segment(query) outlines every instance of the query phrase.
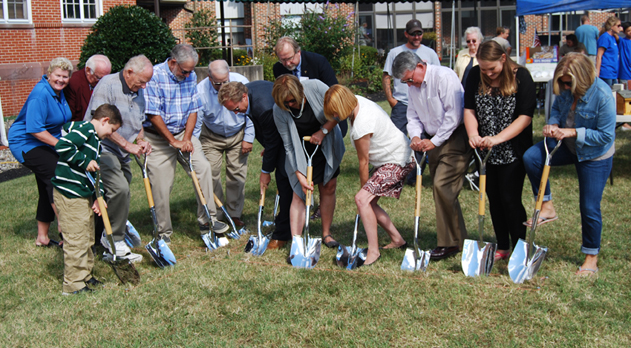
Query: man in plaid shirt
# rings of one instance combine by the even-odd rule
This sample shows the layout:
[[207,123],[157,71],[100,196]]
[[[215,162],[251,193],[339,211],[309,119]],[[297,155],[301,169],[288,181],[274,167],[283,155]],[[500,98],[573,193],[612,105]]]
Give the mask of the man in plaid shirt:
[[[174,179],[178,150],[190,153],[192,163],[199,179],[201,188],[214,221],[208,221],[198,197],[198,223],[202,232],[207,231],[210,223],[216,233],[224,233],[228,231],[228,225],[214,219],[216,209],[213,198],[213,188],[211,167],[204,155],[201,144],[198,139],[192,136],[201,106],[196,87],[197,80],[194,68],[198,61],[198,55],[192,45],[178,44],[171,50],[171,56],[163,63],[155,65],[153,76],[147,84],[144,95],[146,120],[143,124],[146,139],[152,146],[152,154],[147,157],[148,175],[152,185],[158,223],[158,233],[166,243],[170,243],[173,231],[170,214],[169,198]],[[181,163],[185,171],[190,175],[189,168]]]

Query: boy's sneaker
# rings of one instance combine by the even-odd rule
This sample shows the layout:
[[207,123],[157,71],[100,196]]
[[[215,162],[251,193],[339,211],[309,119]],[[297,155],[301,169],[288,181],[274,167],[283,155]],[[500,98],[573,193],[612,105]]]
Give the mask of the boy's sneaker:
[[73,293],[62,292],[62,295],[65,296],[74,295],[84,293],[90,293],[94,291],[95,290],[88,288],[87,286],[79,290],[72,292]]

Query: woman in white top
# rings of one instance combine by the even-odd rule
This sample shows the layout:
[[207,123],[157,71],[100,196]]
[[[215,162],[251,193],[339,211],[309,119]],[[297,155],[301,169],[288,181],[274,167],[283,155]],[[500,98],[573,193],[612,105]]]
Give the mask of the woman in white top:
[[[380,256],[377,232],[377,225],[381,226],[391,238],[391,243],[382,248],[384,249],[397,248],[405,249],[408,245],[399,233],[386,212],[378,204],[379,198],[385,196],[399,198],[405,178],[414,169],[414,163],[408,139],[393,123],[385,111],[375,103],[361,96],[356,96],[346,87],[339,85],[333,85],[326,93],[324,99],[324,114],[327,119],[339,121],[350,119],[350,137],[357,152],[359,163],[359,172],[361,188],[354,198],[368,239],[368,252],[364,265],[369,265],[375,262]],[[371,176],[369,172],[369,164],[375,167]]]
[[464,33],[468,49],[461,50],[458,54],[454,69],[460,80],[463,86],[466,86],[466,79],[471,68],[478,65],[478,62],[476,58],[477,50],[484,38],[479,27],[468,27]]

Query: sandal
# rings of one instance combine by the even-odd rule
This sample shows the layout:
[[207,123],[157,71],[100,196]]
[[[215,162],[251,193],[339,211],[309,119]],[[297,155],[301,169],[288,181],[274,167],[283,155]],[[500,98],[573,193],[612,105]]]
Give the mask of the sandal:
[[591,276],[596,274],[599,270],[598,268],[594,269],[584,268],[581,266],[577,272],[576,271],[575,275],[584,277],[587,276]]
[[[322,238],[322,242],[329,248],[335,248],[339,246],[339,243],[335,240],[333,238],[330,233]],[[328,242],[326,241],[328,237],[331,240]]]
[[505,260],[509,258],[510,252],[508,251],[504,252],[496,251],[495,255],[494,256],[494,261],[503,260]]

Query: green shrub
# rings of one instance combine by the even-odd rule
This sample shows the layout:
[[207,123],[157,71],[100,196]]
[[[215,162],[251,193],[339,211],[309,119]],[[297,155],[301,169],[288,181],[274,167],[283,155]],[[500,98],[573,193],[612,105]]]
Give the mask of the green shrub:
[[233,52],[233,65],[235,66],[239,66],[252,65],[250,56],[248,54],[246,50],[242,49],[234,49]]
[[348,54],[352,51],[354,32],[353,26],[349,20],[353,13],[345,16],[337,4],[332,5],[328,3],[324,7],[322,13],[317,13],[313,11],[308,11],[301,17],[301,28],[303,28],[299,42],[304,50],[321,54],[328,59],[334,69],[338,69],[341,63],[340,58]]
[[360,46],[361,57],[362,63],[365,66],[373,66],[378,65],[379,59],[380,57],[376,48],[369,46]]
[[171,49],[176,45],[176,41],[169,27],[159,18],[147,10],[137,6],[122,5],[110,8],[105,14],[101,16],[93,26],[90,33],[86,38],[81,50],[79,67],[83,67],[88,58],[95,54],[104,54],[109,58],[112,64],[112,72],[120,71],[129,58],[143,53],[154,64],[164,61],[170,54]]
[[265,27],[264,32],[264,37],[265,45],[263,51],[268,54],[275,54],[274,48],[278,40],[279,39],[284,36],[289,36],[295,38],[299,43],[300,41],[299,37],[301,36],[299,27],[295,23],[291,22],[285,22],[285,23],[281,20],[272,20],[269,25]]
[[[190,42],[192,46],[197,48],[217,46],[217,40],[218,36],[217,29],[217,23],[216,19],[211,11],[207,9],[201,9],[194,13],[190,20],[185,24],[186,32],[185,36]],[[222,52],[218,49],[197,49],[199,56],[198,66],[207,66],[213,59],[215,52]]]
[[264,80],[271,81],[275,81],[273,70],[273,66],[278,60],[275,54],[271,53],[264,49],[256,50],[252,64],[255,65],[262,65],[264,72]]

